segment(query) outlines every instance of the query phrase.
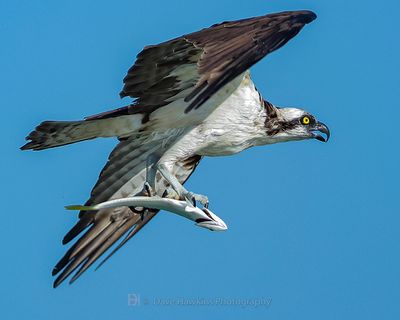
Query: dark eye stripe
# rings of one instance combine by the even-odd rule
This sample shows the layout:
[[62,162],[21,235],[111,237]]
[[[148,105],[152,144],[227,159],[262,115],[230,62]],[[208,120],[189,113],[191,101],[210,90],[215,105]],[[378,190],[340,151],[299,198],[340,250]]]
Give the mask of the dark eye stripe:
[[[266,123],[267,131],[268,135],[274,135],[280,132],[281,132],[292,129],[300,125],[301,126],[311,126],[315,125],[316,121],[315,117],[309,114],[305,114],[299,118],[297,118],[287,122],[280,122],[282,121],[276,122],[272,121],[270,124],[267,120]],[[308,117],[310,121],[309,123],[305,125],[302,121],[304,117],[308,116],[306,117]]]

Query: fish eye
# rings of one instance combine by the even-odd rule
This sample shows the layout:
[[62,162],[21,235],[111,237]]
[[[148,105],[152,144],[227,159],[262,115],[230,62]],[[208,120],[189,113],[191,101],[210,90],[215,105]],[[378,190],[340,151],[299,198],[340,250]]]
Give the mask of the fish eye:
[[308,125],[310,122],[310,118],[307,116],[305,116],[302,118],[302,122],[304,125]]

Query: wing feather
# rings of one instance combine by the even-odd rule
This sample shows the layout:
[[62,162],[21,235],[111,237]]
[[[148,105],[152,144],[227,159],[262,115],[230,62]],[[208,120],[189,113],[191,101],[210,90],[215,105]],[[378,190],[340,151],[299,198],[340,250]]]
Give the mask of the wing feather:
[[[202,121],[239,86],[245,71],[265,56],[283,45],[292,38],[308,23],[315,19],[316,15],[309,11],[290,11],[242,20],[222,23],[157,45],[144,48],[124,79],[124,85],[120,97],[131,96],[135,101],[129,106],[87,118],[87,120],[100,119],[139,113],[144,114],[143,125],[137,134],[124,138],[112,152],[86,204],[91,204],[136,194],[141,191],[145,180],[145,168],[150,158],[155,163],[166,149],[164,138],[182,134],[185,126],[197,124]],[[55,288],[74,272],[71,282],[76,280],[86,270],[108,249],[127,233],[126,236],[104,261],[112,255],[156,215],[157,210],[151,210],[142,218],[141,213],[132,208],[123,207],[96,211],[81,212],[77,224],[64,236],[63,243],[67,243],[88,229],[70,248],[53,269],[53,275],[59,274],[54,283]],[[183,184],[195,169],[201,157],[194,155],[189,159],[175,164],[175,176]],[[161,176],[156,192],[160,195],[173,196],[174,192]],[[162,137],[153,134],[155,129],[165,133]],[[181,128],[171,133],[171,128]]]
[[[65,235],[63,243],[67,243],[80,234],[83,230],[88,229],[70,248],[55,266],[51,274],[55,275],[59,274],[54,283],[55,288],[74,272],[74,276],[70,279],[70,284],[74,281],[93,264],[96,260],[125,234],[128,234],[109,255],[106,260],[120,248],[157,214],[158,210],[150,210],[142,217],[142,213],[132,208],[122,207],[113,209],[106,209],[95,211],[81,212],[77,224]],[[147,156],[153,154],[152,161],[159,160],[155,155],[161,156],[162,152],[158,152],[153,148],[157,145],[163,147],[161,141],[155,140],[151,143],[148,138],[146,143],[142,144],[144,137],[141,139],[130,139],[122,141],[111,154],[108,162],[100,175],[99,179],[94,188],[91,197],[86,204],[90,204],[134,194],[141,191],[145,180],[143,172],[147,162]],[[174,173],[180,182],[184,183],[194,170],[201,158],[195,156],[180,163],[176,164]],[[159,195],[174,196],[174,192],[161,176],[156,191]],[[114,158],[118,163],[114,166]]]
[[158,211],[152,211],[147,214],[143,220],[139,217],[135,219],[130,219],[126,221],[113,232],[111,236],[98,247],[94,253],[90,256],[76,273],[71,279],[70,283],[74,282],[77,278],[81,276],[91,265],[121,237],[130,230],[131,231],[126,238],[121,241],[118,245],[99,265],[96,269],[97,269],[107,260],[119,249],[134,235],[155,216]]
[[[202,105],[221,88],[244,72],[268,54],[280,48],[292,38],[307,24],[314,20],[317,16],[312,11],[288,11],[235,21],[225,22],[160,44],[146,47],[137,57],[135,64],[130,68],[124,80],[124,87],[120,93],[121,97],[129,96],[136,100],[131,106],[125,107],[125,114],[144,113],[150,114],[157,109],[168,105],[172,98],[180,92],[190,89],[182,102],[186,102],[186,112],[196,109]],[[190,78],[184,75],[191,74]],[[146,117],[147,122],[151,117]]]

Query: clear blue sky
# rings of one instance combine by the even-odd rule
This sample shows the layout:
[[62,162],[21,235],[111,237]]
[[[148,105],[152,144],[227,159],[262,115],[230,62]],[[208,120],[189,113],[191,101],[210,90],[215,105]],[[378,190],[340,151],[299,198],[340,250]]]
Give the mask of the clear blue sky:
[[[278,1],[207,0],[197,1],[4,1],[0,2],[0,80],[2,113],[1,200],[9,202],[1,206],[1,319],[172,319],[245,319],[399,319],[400,259],[399,218],[399,152],[398,133],[400,113],[400,44],[398,40],[399,1],[305,1],[284,0]],[[188,184],[191,190],[208,194],[213,210],[226,221],[230,229],[224,233],[214,233],[195,227],[193,223],[171,214],[161,213],[133,240],[98,271],[90,270],[72,286],[65,284],[54,291],[50,273],[54,264],[65,251],[60,240],[76,220],[75,214],[64,210],[63,205],[85,201],[115,141],[104,139],[36,153],[18,151],[25,136],[40,121],[48,119],[76,119],[127,104],[118,97],[124,75],[143,46],[159,42],[223,21],[294,9],[312,9],[319,17],[283,48],[253,67],[253,77],[263,95],[276,105],[304,107],[330,126],[332,134],[330,143],[307,141],[255,148],[236,156],[204,160]],[[269,307],[213,306],[162,306],[153,304],[154,299],[173,299],[179,297],[209,299],[272,299]],[[140,294],[142,306],[128,306],[128,294]]]

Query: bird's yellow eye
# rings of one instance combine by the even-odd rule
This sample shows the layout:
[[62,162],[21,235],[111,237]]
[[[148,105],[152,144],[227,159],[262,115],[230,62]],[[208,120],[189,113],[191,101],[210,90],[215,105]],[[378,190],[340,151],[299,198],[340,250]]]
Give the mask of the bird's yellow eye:
[[302,122],[304,125],[308,125],[310,122],[310,118],[307,116],[305,116],[302,118]]

